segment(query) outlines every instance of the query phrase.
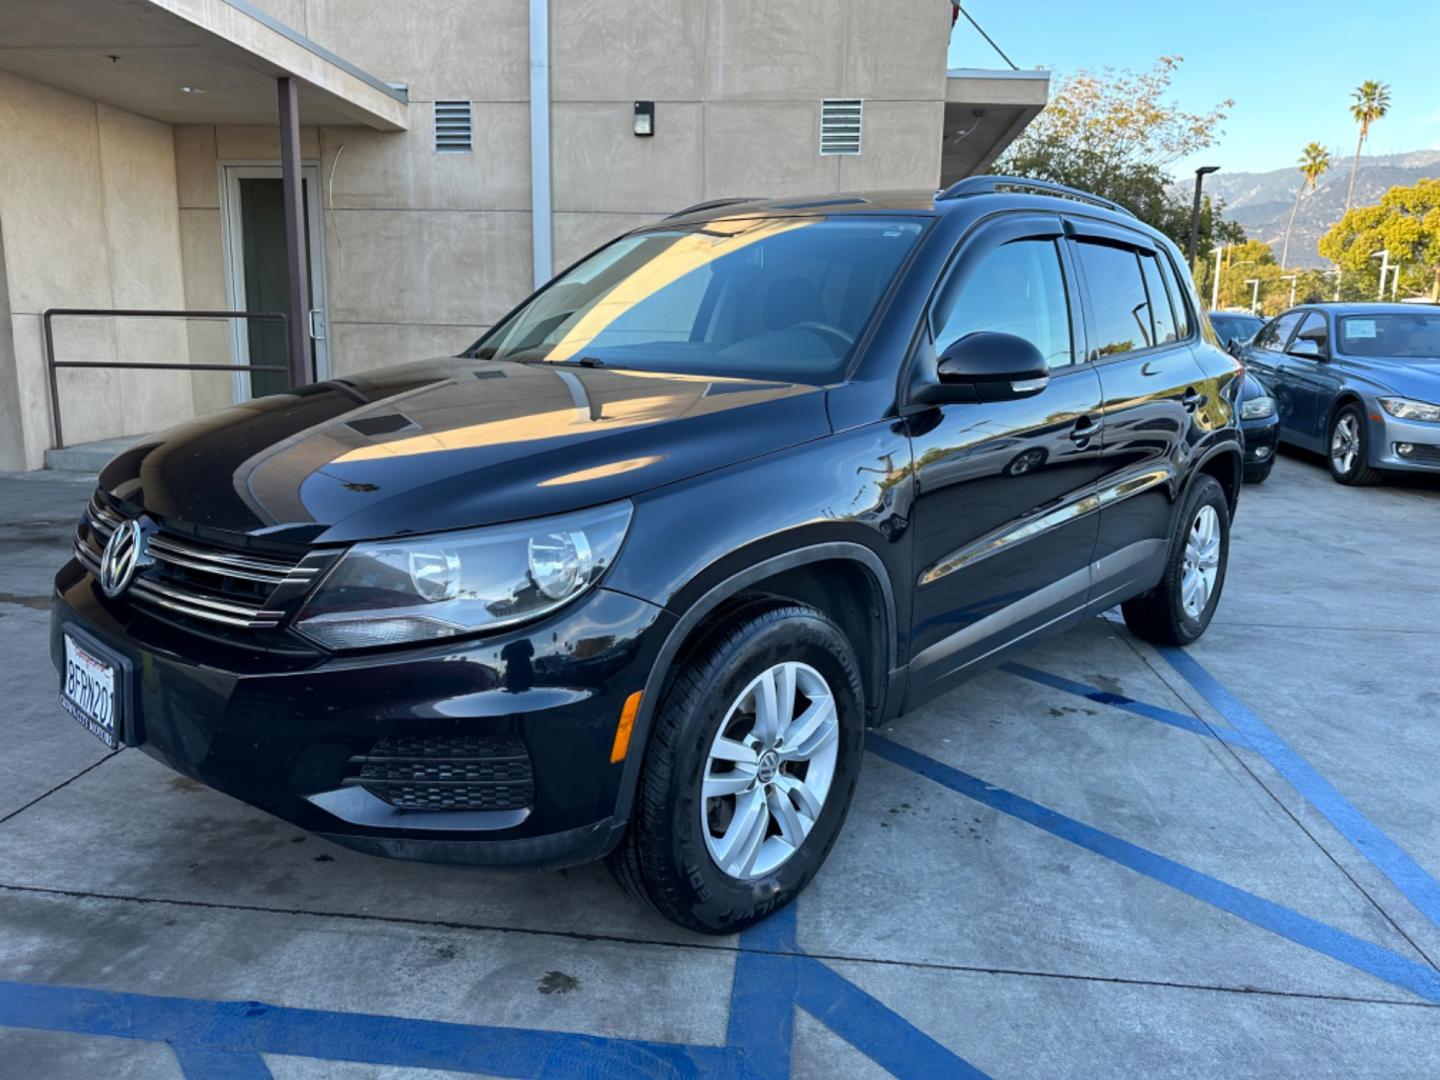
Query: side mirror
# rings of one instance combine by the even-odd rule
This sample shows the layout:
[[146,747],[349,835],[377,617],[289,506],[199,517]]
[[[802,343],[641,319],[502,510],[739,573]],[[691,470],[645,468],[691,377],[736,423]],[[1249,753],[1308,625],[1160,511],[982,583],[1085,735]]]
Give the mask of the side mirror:
[[1236,337],[1232,337],[1225,343],[1225,351],[1237,359],[1241,357],[1242,343],[1240,339]]
[[1045,358],[1033,343],[1015,335],[983,331],[966,335],[950,345],[938,359],[936,383],[917,388],[911,397],[915,400],[931,404],[987,402],[1020,399],[1038,394],[1048,385],[1050,374]]
[[1324,360],[1324,351],[1321,346],[1316,340],[1309,338],[1297,338],[1286,352],[1295,357],[1317,360]]

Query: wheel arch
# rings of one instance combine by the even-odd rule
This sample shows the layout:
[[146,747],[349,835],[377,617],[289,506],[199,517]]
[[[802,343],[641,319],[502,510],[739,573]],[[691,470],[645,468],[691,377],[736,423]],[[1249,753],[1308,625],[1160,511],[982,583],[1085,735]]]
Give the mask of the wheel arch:
[[[830,541],[805,546],[755,562],[709,588],[684,610],[668,633],[647,676],[627,755],[616,812],[617,820],[628,820],[655,716],[668,679],[689,650],[704,641],[707,631],[752,604],[768,597],[803,601],[824,610],[846,633],[855,647],[865,689],[867,715],[883,716],[899,644],[894,587],[883,560],[870,547],[851,541]],[[841,603],[838,608],[816,604],[817,591],[825,588],[824,568],[842,568],[868,589],[867,604]],[[861,615],[872,611],[875,617],[861,641],[854,640]],[[857,655],[867,643],[869,655]]]

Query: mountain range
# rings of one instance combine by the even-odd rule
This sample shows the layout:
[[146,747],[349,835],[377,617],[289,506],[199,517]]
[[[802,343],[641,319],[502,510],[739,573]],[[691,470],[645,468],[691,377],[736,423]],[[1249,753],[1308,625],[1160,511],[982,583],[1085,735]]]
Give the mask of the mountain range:
[[[1297,167],[1263,172],[1218,172],[1206,178],[1204,191],[1225,201],[1223,218],[1241,223],[1248,238],[1270,242],[1279,260],[1288,218],[1303,177]],[[1329,265],[1316,250],[1319,239],[1343,215],[1352,156],[1332,158],[1330,169],[1320,178],[1316,189],[1300,201],[1291,238],[1289,261],[1295,267],[1321,267]],[[1352,205],[1374,205],[1391,186],[1412,185],[1422,178],[1440,176],[1440,149],[1361,157]],[[1177,184],[1175,190],[1187,203],[1193,190],[1192,184]]]

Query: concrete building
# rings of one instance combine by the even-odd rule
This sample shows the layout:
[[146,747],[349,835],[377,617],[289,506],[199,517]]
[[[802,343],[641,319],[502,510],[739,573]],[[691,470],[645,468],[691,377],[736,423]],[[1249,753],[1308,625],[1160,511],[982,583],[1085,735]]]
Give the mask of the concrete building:
[[[464,347],[550,273],[621,232],[707,198],[936,185],[985,168],[1046,103],[1046,73],[945,68],[952,5],[946,0],[614,0],[592,4],[514,0],[7,0],[0,28],[0,471],[37,468],[55,442],[42,316],[48,308],[291,311],[276,82],[298,89],[299,162],[309,283],[310,364],[320,379]],[[284,372],[61,369],[57,381],[66,443],[140,434],[287,384]],[[66,315],[54,320],[54,358],[63,361],[286,364],[286,329],[272,323]]]

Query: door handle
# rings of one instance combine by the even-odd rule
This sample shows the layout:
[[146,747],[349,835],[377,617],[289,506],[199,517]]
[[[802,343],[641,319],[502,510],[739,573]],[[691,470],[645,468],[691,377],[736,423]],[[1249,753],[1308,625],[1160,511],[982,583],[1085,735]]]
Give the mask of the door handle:
[[311,338],[318,341],[325,340],[327,333],[326,321],[323,309],[316,308],[309,311],[309,333]]
[[1203,405],[1208,400],[1208,396],[1195,390],[1194,388],[1188,388],[1181,399],[1181,403],[1187,411],[1193,412]]
[[1080,449],[1087,447],[1100,430],[1098,425],[1087,416],[1082,416],[1075,423],[1068,435],[1069,439]]

